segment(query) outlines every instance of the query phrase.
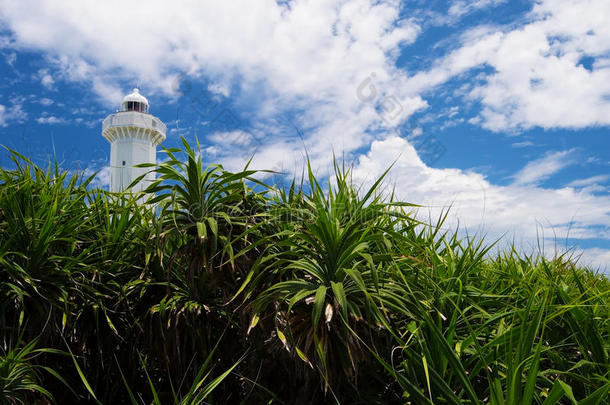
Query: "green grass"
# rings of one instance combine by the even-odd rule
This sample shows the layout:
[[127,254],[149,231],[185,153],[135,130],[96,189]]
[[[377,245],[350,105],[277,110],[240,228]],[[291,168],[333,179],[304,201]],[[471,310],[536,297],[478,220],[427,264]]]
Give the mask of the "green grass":
[[608,404],[610,395],[610,280],[562,257],[549,258],[519,254],[513,249],[494,256],[491,243],[480,239],[461,239],[443,225],[448,213],[429,225],[415,219],[417,206],[383,197],[383,177],[366,190],[352,183],[349,169],[337,165],[330,181],[315,178],[310,167],[303,181],[282,189],[260,181],[253,169],[232,173],[217,165],[204,167],[196,151],[184,142],[184,149],[165,150],[169,159],[161,165],[146,165],[158,175],[144,195],[114,194],[89,187],[92,181],[51,166],[44,170],[12,150],[13,164],[0,171],[0,403],[178,403],[516,404]]

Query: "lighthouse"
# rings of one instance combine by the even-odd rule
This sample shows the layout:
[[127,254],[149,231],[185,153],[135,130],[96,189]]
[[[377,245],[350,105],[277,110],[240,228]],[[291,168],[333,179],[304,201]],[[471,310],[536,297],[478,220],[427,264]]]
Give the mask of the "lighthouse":
[[129,190],[135,192],[144,190],[155,178],[154,173],[150,173],[150,168],[138,168],[134,166],[144,163],[156,163],[156,147],[166,139],[166,126],[160,119],[150,114],[148,100],[135,88],[132,92],[124,97],[120,110],[104,119],[102,126],[102,136],[110,142],[110,168],[111,178],[110,191],[115,192],[125,191],[133,181],[141,175],[146,175],[140,182]]

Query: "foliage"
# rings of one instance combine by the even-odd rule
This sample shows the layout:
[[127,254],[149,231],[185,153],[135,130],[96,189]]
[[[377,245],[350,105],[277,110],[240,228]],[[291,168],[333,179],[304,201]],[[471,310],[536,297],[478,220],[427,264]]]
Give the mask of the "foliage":
[[1,401],[13,404],[52,401],[59,403],[334,403],[607,404],[610,390],[610,280],[563,257],[547,258],[520,254],[513,250],[494,256],[481,239],[463,239],[445,228],[446,212],[433,225],[415,220],[416,206],[384,197],[383,176],[367,188],[354,186],[349,169],[336,164],[333,178],[322,184],[309,166],[305,182],[278,189],[261,181],[261,174],[247,168],[234,174],[217,165],[204,167],[199,152],[185,142],[183,150],[166,148],[167,162],[149,166],[158,176],[141,195],[115,194],[91,187],[91,178],[60,170],[56,164],[44,170],[12,150],[12,167],[0,168],[0,367]]

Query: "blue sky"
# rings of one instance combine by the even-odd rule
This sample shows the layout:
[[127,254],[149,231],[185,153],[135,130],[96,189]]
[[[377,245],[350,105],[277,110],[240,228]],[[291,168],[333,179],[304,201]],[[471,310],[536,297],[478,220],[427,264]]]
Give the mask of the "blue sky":
[[[424,205],[419,215],[436,217],[443,208],[452,207],[448,226],[517,244],[525,252],[544,244],[547,255],[571,247],[585,263],[605,270],[610,262],[610,23],[610,3],[606,0],[474,1],[371,1],[365,0],[182,2],[107,2],[21,1],[0,0],[0,143],[45,163],[55,154],[67,170],[99,171],[97,185],[108,186],[109,144],[101,137],[101,120],[117,109],[123,96],[137,85],[150,101],[151,111],[169,126],[165,146],[178,146],[180,136],[201,141],[205,159],[238,170],[253,153],[256,167],[290,173],[300,172],[306,148],[319,175],[328,175],[334,153],[353,165],[354,180],[367,184],[396,160],[388,181],[403,200]],[[0,164],[9,165],[6,152],[2,154]]]

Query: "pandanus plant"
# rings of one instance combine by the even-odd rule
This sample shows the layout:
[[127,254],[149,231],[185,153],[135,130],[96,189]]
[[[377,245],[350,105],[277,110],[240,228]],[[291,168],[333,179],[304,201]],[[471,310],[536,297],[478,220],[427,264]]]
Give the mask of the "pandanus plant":
[[[159,176],[145,191],[150,197],[145,204],[157,206],[157,217],[150,222],[156,230],[151,237],[150,244],[158,246],[152,256],[169,255],[158,262],[166,270],[166,279],[156,279],[158,284],[165,284],[167,293],[149,308],[153,318],[158,316],[163,340],[152,344],[165,354],[167,365],[182,374],[192,360],[187,354],[195,350],[199,357],[211,347],[215,334],[223,329],[233,315],[226,305],[234,292],[237,281],[245,271],[242,267],[247,255],[242,255],[235,261],[235,250],[242,250],[248,243],[248,236],[257,226],[255,217],[265,208],[263,196],[267,187],[261,187],[261,191],[254,191],[250,185],[258,182],[250,177],[257,171],[246,169],[236,173],[229,172],[220,165],[204,166],[200,153],[183,139],[184,149],[163,149],[169,159],[159,164],[145,164],[140,167],[149,167]],[[186,326],[192,327],[192,332],[183,333]]]
[[378,187],[383,177],[365,191],[356,189],[350,182],[350,171],[335,165],[335,176],[326,190],[317,180],[308,165],[309,188],[294,193],[294,184],[290,192],[281,194],[272,210],[279,231],[270,239],[270,243],[253,268],[253,288],[260,290],[252,305],[254,315],[250,326],[254,328],[260,319],[271,320],[279,342],[304,364],[320,372],[325,386],[347,376],[353,383],[357,377],[358,367],[364,352],[355,333],[359,334],[368,341],[387,325],[387,318],[379,304],[384,293],[384,268],[393,258],[391,250],[397,222],[415,222],[402,209],[411,204],[384,202]]
[[227,171],[220,165],[211,165],[204,168],[200,154],[192,148],[183,137],[185,160],[181,160],[177,154],[180,149],[163,149],[170,159],[160,164],[144,164],[140,167],[151,167],[160,176],[144,191],[158,194],[149,200],[148,204],[158,204],[160,208],[159,217],[163,219],[161,237],[173,236],[181,240],[181,245],[174,260],[186,259],[188,282],[196,284],[202,271],[209,273],[217,271],[227,263],[233,264],[233,239],[247,227],[249,216],[256,211],[256,194],[246,183],[256,171],[246,169],[240,172],[234,173]]
[[[251,169],[231,174],[218,165],[205,167],[196,151],[185,144],[184,155],[170,148],[168,162],[150,166],[159,176],[143,196],[92,190],[89,181],[51,167],[44,171],[16,153],[11,168],[0,169],[0,364],[0,401],[25,402],[51,395],[60,403],[99,399],[105,403],[144,402],[196,403],[214,400],[225,402],[348,403],[491,404],[607,404],[610,390],[610,280],[564,259],[544,260],[512,251],[494,258],[482,243],[462,238],[442,224],[446,214],[434,226],[421,225],[407,211],[413,206],[382,198],[381,179],[365,190],[352,186],[349,171],[335,166],[335,177],[327,184],[319,184],[309,166],[307,184],[275,190],[255,181]],[[11,337],[23,327],[23,342],[36,341],[44,350],[36,350],[32,344],[11,344]],[[122,379],[127,389],[116,389]],[[144,196],[145,204],[134,202]],[[59,354],[67,349],[73,356]],[[66,390],[64,380],[75,392]]]
[[69,311],[67,298],[71,289],[75,287],[73,274],[83,269],[82,262],[87,253],[85,235],[90,226],[87,216],[86,187],[91,178],[83,182],[80,176],[60,171],[57,166],[45,170],[33,164],[30,160],[14,151],[10,151],[14,166],[12,170],[0,169],[0,303],[2,307],[0,325],[3,329],[16,324],[17,317],[27,317],[32,333],[28,339],[39,333],[48,320],[54,320],[53,314]]

